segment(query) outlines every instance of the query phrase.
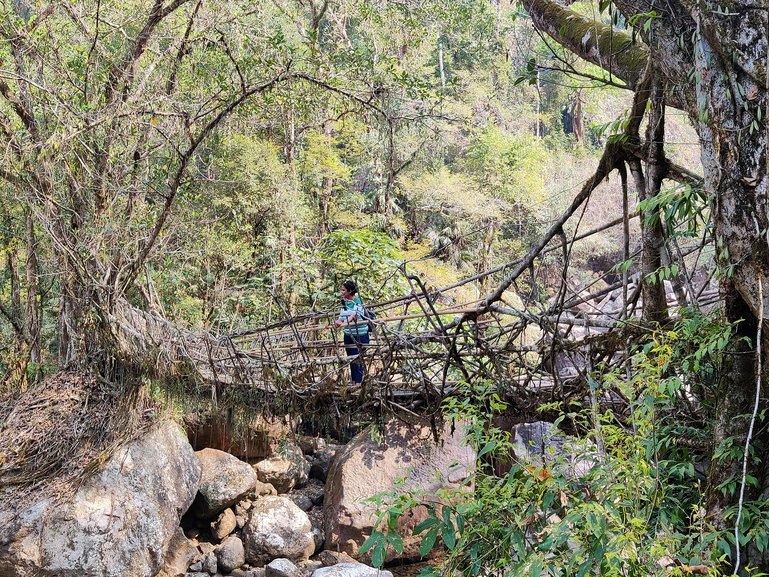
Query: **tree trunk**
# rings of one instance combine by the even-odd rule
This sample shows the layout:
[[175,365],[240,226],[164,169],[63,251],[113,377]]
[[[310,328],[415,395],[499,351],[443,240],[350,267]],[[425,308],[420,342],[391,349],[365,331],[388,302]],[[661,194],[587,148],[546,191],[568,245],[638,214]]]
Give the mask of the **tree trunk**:
[[27,299],[26,306],[25,331],[27,341],[29,348],[29,359],[31,367],[30,379],[34,382],[39,381],[42,375],[41,329],[42,323],[40,311],[38,277],[39,279],[39,270],[37,254],[37,245],[35,235],[34,222],[31,214],[28,210],[25,216],[27,257],[25,274],[26,278],[26,295]]
[[[328,173],[327,169],[323,176],[319,196],[318,234],[320,238],[324,237],[330,230],[330,210],[333,192],[334,180],[332,175]],[[330,147],[333,135],[333,128],[331,122],[326,122],[324,129],[324,133],[326,137],[326,142]]]
[[[662,254],[665,242],[659,207],[643,211],[641,218],[642,240],[643,314],[646,321],[664,325],[669,321],[664,284],[658,273],[662,266]],[[647,201],[660,194],[662,181],[666,174],[667,168],[663,150],[664,138],[664,99],[660,81],[655,75],[653,79],[649,99],[650,106],[646,136],[647,155],[644,188],[640,189],[640,199]],[[651,280],[656,275],[656,280]]]
[[26,390],[28,382],[27,375],[27,367],[29,358],[28,351],[28,346],[24,329],[23,312],[21,297],[21,289],[19,280],[18,253],[11,247],[6,254],[6,261],[7,273],[10,281],[11,297],[11,305],[6,314],[14,329],[16,343],[15,348],[15,353],[12,357],[11,370],[7,378],[15,386],[21,391]]
[[578,145],[583,147],[584,143],[584,127],[583,120],[582,97],[581,90],[578,90],[575,95],[572,107],[573,128],[573,132]]
[[727,529],[723,516],[725,510],[735,502],[736,489],[722,491],[722,485],[731,480],[739,480],[741,469],[741,458],[735,458],[727,449],[737,449],[741,455],[741,448],[744,443],[748,426],[747,418],[752,408],[756,378],[756,357],[754,344],[757,332],[757,321],[735,287],[733,282],[727,279],[722,284],[721,290],[724,301],[727,321],[737,323],[735,338],[724,356],[718,387],[712,399],[714,403],[713,444],[714,454],[723,454],[722,458],[714,458],[708,470],[706,510],[711,521],[717,529]]
[[442,89],[446,89],[446,78],[444,68],[444,57],[442,36],[439,34],[438,45],[438,52],[439,68],[441,81],[441,85]]
[[[744,416],[756,394],[755,341],[757,318],[768,319],[769,293],[769,244],[765,235],[769,227],[769,158],[767,154],[767,118],[769,114],[769,14],[764,3],[740,0],[729,3],[728,11],[705,9],[704,5],[687,0],[671,0],[662,5],[652,0],[615,0],[615,5],[626,19],[634,18],[635,33],[649,45],[645,46],[605,25],[590,21],[551,0],[522,0],[537,27],[551,35],[570,50],[626,81],[632,89],[639,84],[649,55],[665,80],[665,96],[670,104],[688,112],[699,135],[704,176],[704,190],[711,203],[718,263],[725,279],[722,283],[728,321],[737,322],[737,336],[749,337],[751,342],[736,339],[722,369],[720,390],[716,394],[714,437],[716,444],[747,438]],[[706,497],[708,513],[723,528],[723,511],[738,501],[735,492],[719,493],[719,484],[735,471],[741,459],[728,457],[717,462],[711,471]],[[753,440],[753,453],[767,455],[767,439],[760,437]],[[692,45],[681,48],[681,38],[692,38]]]

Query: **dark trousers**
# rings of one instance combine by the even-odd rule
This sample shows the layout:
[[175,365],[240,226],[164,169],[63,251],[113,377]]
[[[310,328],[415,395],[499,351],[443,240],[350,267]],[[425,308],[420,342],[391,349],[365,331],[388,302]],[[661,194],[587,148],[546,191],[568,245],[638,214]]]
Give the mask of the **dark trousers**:
[[[369,334],[353,335],[344,334],[344,339],[345,349],[348,357],[362,354],[364,346],[369,344]],[[364,372],[364,363],[360,357],[352,362],[350,367],[351,373],[351,382],[358,384],[362,383]]]

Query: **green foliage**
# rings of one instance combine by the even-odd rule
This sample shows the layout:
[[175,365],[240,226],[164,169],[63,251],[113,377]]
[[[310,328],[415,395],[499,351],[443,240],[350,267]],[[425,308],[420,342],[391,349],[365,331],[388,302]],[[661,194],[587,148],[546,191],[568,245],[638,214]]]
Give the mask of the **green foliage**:
[[613,120],[603,124],[598,125],[592,128],[595,138],[600,139],[606,137],[608,142],[623,142],[627,138],[626,131],[631,120],[630,110],[624,110],[620,116]]
[[[512,450],[509,434],[492,425],[495,416],[508,408],[490,385],[468,387],[444,403],[445,417],[466,424],[467,437],[477,454],[477,468],[471,483],[473,494],[463,490],[441,492],[442,505],[432,507],[428,518],[414,530],[423,537],[420,553],[425,556],[437,542],[447,549],[443,567],[430,569],[431,574],[531,576],[548,575],[666,575],[687,573],[690,567],[707,567],[709,575],[721,575],[733,541],[729,531],[718,531],[704,515],[702,477],[695,463],[703,458],[694,447],[707,442],[708,430],[681,422],[677,408],[693,383],[712,381],[713,373],[732,338],[733,328],[717,319],[686,310],[673,330],[654,334],[633,356],[628,378],[624,369],[595,375],[589,387],[594,398],[623,398],[629,407],[624,415],[571,405],[555,422],[568,423],[583,435],[566,443],[563,454],[546,454],[544,460],[528,460],[519,455],[511,462]],[[763,501],[746,502],[741,544],[752,543],[763,552],[769,545],[769,509]],[[425,500],[423,495],[392,495],[398,505],[390,510],[387,498],[377,497],[381,520],[387,519],[387,533],[376,531],[368,541],[386,549],[397,522],[390,518]],[[492,464],[510,463],[509,472],[498,476]],[[572,465],[575,459],[590,467],[582,472]],[[728,451],[741,452],[737,442]],[[726,512],[732,523],[735,511]],[[736,491],[734,480],[727,489]]]
[[544,169],[547,152],[541,142],[531,135],[512,135],[493,125],[489,125],[475,134],[468,149],[464,163],[468,172],[476,178],[480,189],[486,194],[521,206],[542,201],[544,197]]
[[333,231],[326,236],[318,247],[312,250],[297,250],[284,270],[289,274],[289,282],[300,295],[316,307],[327,308],[335,306],[338,301],[339,288],[345,280],[352,279],[358,284],[360,294],[366,302],[385,300],[401,293],[404,279],[395,273],[400,263],[400,252],[394,241],[385,234],[365,229]]
[[639,210],[646,214],[651,224],[659,221],[663,215],[666,230],[666,234],[669,238],[680,237],[695,237],[708,220],[707,214],[708,204],[703,190],[684,184],[667,189],[652,197],[639,202],[638,206]]

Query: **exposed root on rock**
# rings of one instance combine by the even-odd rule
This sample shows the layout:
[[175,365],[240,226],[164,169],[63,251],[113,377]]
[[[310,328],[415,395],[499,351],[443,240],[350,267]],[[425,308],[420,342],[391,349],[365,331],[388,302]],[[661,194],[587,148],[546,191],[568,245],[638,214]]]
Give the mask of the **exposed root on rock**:
[[5,405],[0,410],[4,418],[0,425],[0,507],[41,492],[54,496],[62,496],[73,490],[108,459],[118,447],[129,441],[152,424],[153,403],[138,386],[108,384],[78,373],[63,371],[48,378],[19,397],[5,402],[14,403],[12,407]]

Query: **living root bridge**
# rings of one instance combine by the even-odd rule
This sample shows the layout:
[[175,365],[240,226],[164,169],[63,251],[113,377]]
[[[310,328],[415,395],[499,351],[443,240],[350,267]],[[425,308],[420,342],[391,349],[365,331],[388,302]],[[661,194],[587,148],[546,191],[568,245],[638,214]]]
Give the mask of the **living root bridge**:
[[[454,390],[461,381],[491,380],[523,406],[533,406],[556,390],[562,393],[566,382],[585,383],[585,371],[596,362],[621,363],[628,337],[647,330],[642,321],[641,283],[628,278],[613,287],[573,291],[564,275],[557,297],[546,310],[517,305],[518,296],[510,289],[527,270],[534,275],[548,253],[560,252],[565,272],[572,245],[611,226],[624,225],[637,215],[627,214],[603,227],[567,238],[563,228],[567,221],[583,207],[591,194],[615,168],[625,177],[625,164],[637,154],[628,144],[614,143],[607,147],[592,178],[588,180],[563,214],[524,258],[436,290],[427,288],[403,266],[401,272],[412,286],[411,294],[385,302],[368,304],[377,314],[377,329],[361,358],[347,357],[339,335],[332,327],[337,311],[303,314],[238,334],[219,336],[183,329],[155,314],[142,311],[123,301],[117,303],[110,322],[120,354],[127,360],[143,359],[144,366],[161,379],[189,379],[202,385],[236,387],[266,393],[265,402],[316,402],[319,397],[351,400],[346,366],[356,360],[364,363],[367,375],[363,389],[355,394],[357,404],[380,406],[406,402],[433,403]],[[485,298],[466,301],[466,286],[485,277],[497,279],[497,288]],[[684,295],[690,304],[714,298],[714,291],[704,288]],[[688,253],[701,250],[701,243],[684,249]],[[685,284],[692,287],[693,279],[687,278]],[[583,395],[581,385],[573,393]]]

